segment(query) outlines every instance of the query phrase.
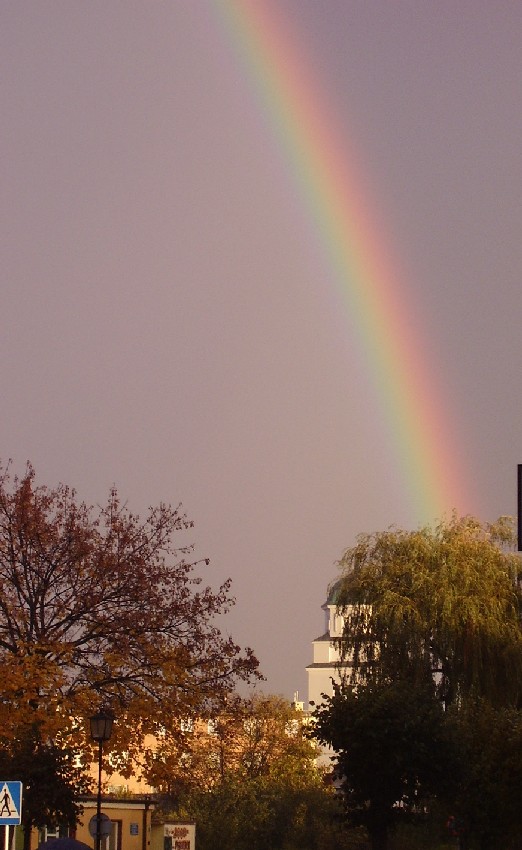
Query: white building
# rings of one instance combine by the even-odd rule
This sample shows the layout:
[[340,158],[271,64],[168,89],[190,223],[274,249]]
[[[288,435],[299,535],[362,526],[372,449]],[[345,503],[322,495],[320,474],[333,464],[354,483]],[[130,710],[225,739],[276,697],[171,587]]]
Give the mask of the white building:
[[337,612],[337,598],[340,581],[338,581],[329,586],[327,599],[322,607],[325,619],[325,632],[313,641],[313,662],[307,666],[308,684],[308,703],[313,709],[313,704],[320,704],[323,700],[322,694],[333,695],[333,687],[332,682],[340,682],[342,673],[347,670],[347,665],[341,662],[336,640],[342,636],[344,620],[343,616]]

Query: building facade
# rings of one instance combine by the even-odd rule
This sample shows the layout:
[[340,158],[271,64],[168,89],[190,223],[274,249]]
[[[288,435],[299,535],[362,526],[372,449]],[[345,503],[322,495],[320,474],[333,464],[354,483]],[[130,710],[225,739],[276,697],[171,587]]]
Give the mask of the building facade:
[[324,632],[312,642],[312,650],[313,654],[312,663],[307,666],[308,688],[308,704],[310,709],[323,702],[323,695],[331,696],[333,692],[333,682],[339,683],[344,675],[349,669],[349,665],[341,660],[339,649],[339,640],[343,634],[344,622],[344,615],[338,611],[337,599],[340,581],[336,581],[329,586],[326,602],[321,606],[324,613]]

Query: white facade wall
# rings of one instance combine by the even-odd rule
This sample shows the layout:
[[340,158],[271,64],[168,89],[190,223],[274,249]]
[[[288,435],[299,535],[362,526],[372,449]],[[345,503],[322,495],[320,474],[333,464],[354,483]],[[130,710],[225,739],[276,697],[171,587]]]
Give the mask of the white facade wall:
[[313,661],[307,668],[308,680],[308,707],[319,704],[323,701],[323,694],[329,695],[333,694],[333,682],[339,682],[341,673],[339,666],[340,658],[336,643],[336,639],[342,636],[344,621],[344,617],[337,612],[337,606],[333,598],[334,594],[330,592],[327,602],[323,605],[325,632],[312,643]]

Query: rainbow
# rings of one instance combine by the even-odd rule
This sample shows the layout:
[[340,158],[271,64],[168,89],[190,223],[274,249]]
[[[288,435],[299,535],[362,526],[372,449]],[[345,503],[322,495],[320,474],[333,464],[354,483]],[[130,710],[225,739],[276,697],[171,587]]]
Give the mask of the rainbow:
[[359,165],[346,137],[338,132],[317,79],[300,53],[296,37],[283,18],[275,0],[214,0],[234,47],[248,71],[283,150],[330,265],[358,339],[382,412],[382,417],[393,439],[404,492],[415,522],[430,522],[454,510],[465,512],[470,504],[452,431],[446,403],[426,358],[417,315],[413,314],[397,264],[388,247],[384,228],[377,223]]

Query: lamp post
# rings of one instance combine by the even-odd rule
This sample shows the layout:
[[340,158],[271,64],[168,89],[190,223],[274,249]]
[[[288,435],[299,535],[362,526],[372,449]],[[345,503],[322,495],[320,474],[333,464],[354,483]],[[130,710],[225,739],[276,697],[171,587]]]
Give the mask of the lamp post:
[[98,785],[97,794],[96,825],[95,850],[100,850],[101,840],[101,792],[102,758],[103,742],[109,740],[112,733],[113,717],[102,711],[90,718],[90,733],[93,740],[98,742],[99,746],[98,761]]

